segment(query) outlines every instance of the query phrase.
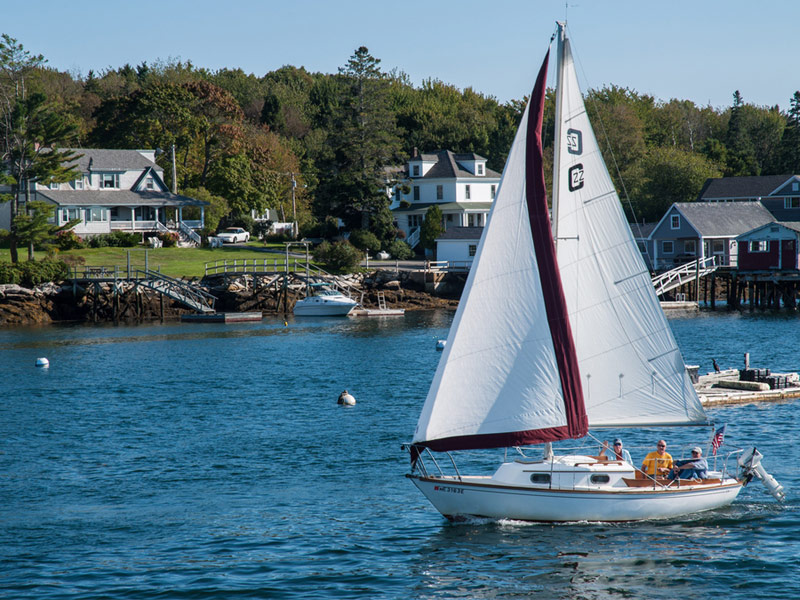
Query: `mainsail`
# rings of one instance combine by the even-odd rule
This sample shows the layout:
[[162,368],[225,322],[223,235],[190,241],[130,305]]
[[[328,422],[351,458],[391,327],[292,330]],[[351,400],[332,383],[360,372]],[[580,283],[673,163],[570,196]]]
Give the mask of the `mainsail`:
[[587,426],[662,425],[705,421],[704,411],[684,371],[684,365],[631,234],[587,118],[567,40],[559,39],[560,123],[556,124],[564,143],[555,142],[559,152],[556,158],[557,262],[549,227],[540,225],[547,221],[545,193],[541,165],[541,121],[547,65],[545,61],[509,154],[500,185],[445,347],[417,425],[413,443],[437,450],[496,447],[537,443],[584,436]]
[[589,426],[634,426],[680,424],[706,421],[705,413],[685,370],[684,362],[654,291],[650,276],[634,240],[596,140],[577,81],[569,40],[564,37],[562,25],[559,43],[559,104],[557,111],[556,201],[554,205],[557,236],[558,261],[576,343]]

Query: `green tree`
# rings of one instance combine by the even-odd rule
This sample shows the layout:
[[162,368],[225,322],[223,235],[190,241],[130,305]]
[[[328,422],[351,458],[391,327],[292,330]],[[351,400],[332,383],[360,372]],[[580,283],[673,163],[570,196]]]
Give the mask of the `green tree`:
[[[76,153],[60,149],[61,145],[75,138],[76,126],[55,108],[41,92],[28,90],[28,78],[46,61],[41,55],[33,56],[14,39],[4,33],[0,38],[0,158],[5,167],[6,177],[11,184],[11,194],[2,200],[11,202],[11,226],[9,238],[12,263],[18,262],[18,219],[23,199],[29,201],[31,188],[34,182],[63,182],[74,178],[76,173],[69,164],[77,158]],[[29,245],[29,256],[33,256],[33,247]]]
[[[188,196],[195,199],[209,203],[204,209],[204,227],[206,231],[216,231],[219,225],[220,220],[230,213],[230,208],[226,199],[220,196],[215,195],[204,188],[190,188],[183,190],[184,195]],[[185,219],[200,219],[200,211],[199,207],[184,207],[183,214]]]
[[432,250],[435,248],[435,240],[443,234],[445,230],[443,224],[443,214],[440,208],[436,205],[432,205],[427,209],[425,217],[421,227],[420,236],[420,242],[424,248]]
[[796,91],[793,96],[790,105],[790,109],[787,115],[787,122],[780,142],[779,153],[780,172],[787,174],[796,174],[800,173],[800,91]]
[[59,232],[68,230],[75,226],[80,220],[76,219],[62,226],[53,225],[51,221],[55,211],[55,205],[42,201],[32,201],[27,204],[27,213],[20,214],[15,217],[15,224],[17,232],[17,239],[20,244],[27,245],[29,249],[28,260],[34,260],[34,249],[52,241]]

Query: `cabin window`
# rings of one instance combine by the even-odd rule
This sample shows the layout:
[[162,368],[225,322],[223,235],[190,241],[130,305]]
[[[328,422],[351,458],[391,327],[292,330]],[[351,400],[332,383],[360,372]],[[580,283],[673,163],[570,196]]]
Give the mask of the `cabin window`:
[[443,198],[443,185],[437,185],[436,188],[436,196],[437,200],[442,200]]
[[688,255],[696,255],[696,240],[684,240],[684,253]]
[[473,244],[470,244],[468,248],[469,255],[470,257],[474,257],[476,253],[477,245]]
[[551,475],[544,473],[533,473],[530,477],[530,482],[537,484],[549,484],[551,481]]
[[754,240],[750,242],[750,253],[757,253],[768,252],[769,248],[769,240]]
[[784,197],[784,206],[786,209],[795,208],[800,208],[800,197]]
[[591,476],[590,480],[592,484],[607,484],[610,480],[610,476],[606,474],[596,474]]
[[470,185],[466,185],[465,188],[465,198],[466,200],[470,200],[471,198],[471,187]]
[[420,190],[419,186],[414,186],[413,189],[413,200],[415,201],[419,201],[420,199]]
[[484,165],[482,164],[477,164],[477,175],[484,175]]
[[419,177],[420,173],[420,166],[418,165],[413,165],[412,170],[414,178],[415,177]]
[[676,229],[680,229],[680,215],[672,215],[671,218],[671,229],[675,230]]
[[673,254],[674,252],[674,246],[673,241],[662,241],[662,253],[667,254]]
[[495,199],[496,193],[496,185],[491,185],[491,198],[492,200]]

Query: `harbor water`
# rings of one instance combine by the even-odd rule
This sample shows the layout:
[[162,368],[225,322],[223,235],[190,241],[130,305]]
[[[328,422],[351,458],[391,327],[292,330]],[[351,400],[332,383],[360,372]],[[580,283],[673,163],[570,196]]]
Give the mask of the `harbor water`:
[[[780,506],[757,481],[746,488],[730,508],[662,522],[560,525],[476,520],[454,524],[443,519],[405,477],[409,460],[399,447],[410,439],[440,355],[435,341],[445,338],[453,315],[448,312],[412,312],[401,318],[269,320],[236,324],[149,324],[134,326],[57,326],[0,330],[0,597],[49,599],[250,598],[706,598],[719,594],[727,600],[800,597],[800,483],[797,402],[726,407],[708,411],[715,424],[727,423],[726,446],[757,445],[767,468],[787,489],[787,502]],[[687,363],[710,370],[714,358],[723,367],[742,367],[744,352],[751,353],[751,365],[786,372],[800,369],[798,315],[705,313],[669,318]],[[637,461],[664,436],[672,449],[709,441],[710,428],[594,432],[605,437],[622,435]],[[346,388],[357,400],[355,407],[337,406],[337,397]],[[34,366],[38,357],[49,358],[49,369]],[[493,451],[490,465],[504,456]]]

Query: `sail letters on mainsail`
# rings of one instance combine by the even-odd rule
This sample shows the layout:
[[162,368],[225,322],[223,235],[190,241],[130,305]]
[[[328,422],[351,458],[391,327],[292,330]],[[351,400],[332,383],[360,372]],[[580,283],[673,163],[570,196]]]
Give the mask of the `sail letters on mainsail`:
[[580,438],[588,432],[588,421],[584,405],[579,366],[569,320],[568,311],[556,257],[556,252],[548,210],[543,164],[542,128],[547,70],[549,59],[548,51],[536,81],[532,96],[527,126],[526,165],[526,196],[532,236],[544,297],[544,301],[561,383],[567,419],[568,438]]

